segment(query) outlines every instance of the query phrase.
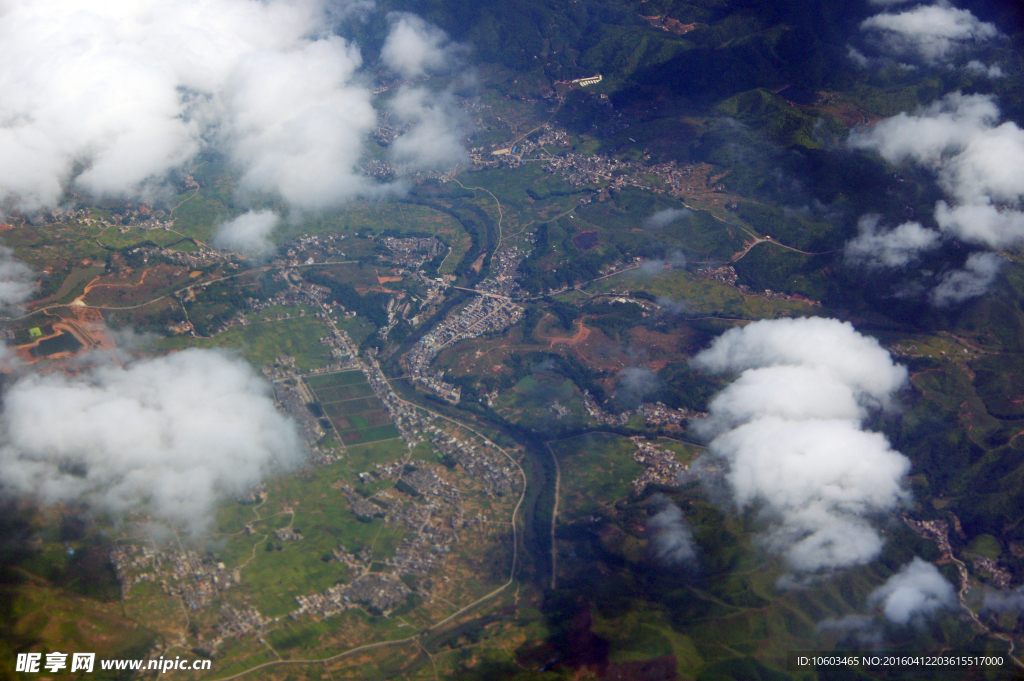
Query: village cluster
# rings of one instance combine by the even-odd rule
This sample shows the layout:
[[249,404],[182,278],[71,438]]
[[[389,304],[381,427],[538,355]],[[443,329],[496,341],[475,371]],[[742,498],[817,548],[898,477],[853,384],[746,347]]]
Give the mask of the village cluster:
[[[946,519],[917,520],[903,514],[903,522],[918,536],[935,542],[940,551],[939,564],[953,562],[957,567],[961,590],[969,589],[970,579],[966,566],[963,561],[957,558],[949,539],[950,524]],[[972,553],[969,558],[976,572],[987,574],[993,586],[998,589],[1010,589],[1013,577],[1013,573],[992,559]],[[953,514],[949,514],[956,532],[964,539],[964,535],[959,519]]]
[[687,466],[676,461],[674,453],[648,441],[642,437],[636,436],[629,439],[636,445],[636,450],[632,454],[633,459],[644,467],[642,474],[632,483],[636,493],[641,494],[650,485],[657,485],[673,487],[679,484],[680,476],[687,470]]
[[[677,196],[688,196],[699,193],[722,193],[726,188],[720,183],[721,175],[714,175],[713,167],[705,163],[680,164],[674,161],[655,163],[647,153],[638,161],[615,158],[604,154],[586,154],[573,151],[552,151],[548,147],[569,146],[569,141],[566,132],[547,125],[535,142],[524,138],[511,147],[488,151],[479,147],[470,150],[474,170],[505,166],[514,168],[529,162],[543,162],[545,171],[559,174],[574,187],[602,184],[609,190],[620,190],[627,187],[638,187],[649,191]],[[611,125],[615,132],[621,126]]]
[[671,426],[682,428],[685,420],[707,418],[707,413],[686,409],[671,409],[659,401],[651,403],[643,403],[636,408],[618,413],[611,413],[604,410],[599,406],[587,389],[583,389],[583,396],[584,407],[589,415],[597,422],[605,425],[626,426],[632,417],[638,415],[643,417],[648,426]]
[[380,241],[394,253],[389,259],[397,263],[413,269],[418,269],[426,262],[434,258],[444,250],[444,245],[437,239],[433,237],[410,237],[406,238],[392,237],[384,237]]
[[819,302],[798,294],[787,294],[767,289],[757,291],[746,285],[738,283],[738,274],[733,266],[728,265],[713,267],[701,267],[696,269],[694,273],[707,279],[728,285],[738,290],[745,295],[755,295],[768,300],[778,300],[797,301],[816,306],[821,306]]
[[161,210],[154,211],[148,206],[131,207],[123,215],[112,215],[108,218],[97,215],[85,208],[64,208],[58,207],[49,211],[51,220],[56,223],[77,222],[84,226],[101,225],[105,228],[116,227],[120,233],[125,233],[128,228],[137,228],[145,230],[160,229],[169,229],[173,227],[173,220],[169,219],[165,211]]
[[157,584],[164,593],[178,597],[187,608],[196,610],[206,606],[223,591],[239,583],[241,578],[238,570],[227,571],[223,563],[201,556],[194,550],[185,551],[166,548],[157,550],[146,545],[118,545],[110,551],[109,556],[119,580],[123,597],[129,597],[132,587],[139,582],[146,581]]

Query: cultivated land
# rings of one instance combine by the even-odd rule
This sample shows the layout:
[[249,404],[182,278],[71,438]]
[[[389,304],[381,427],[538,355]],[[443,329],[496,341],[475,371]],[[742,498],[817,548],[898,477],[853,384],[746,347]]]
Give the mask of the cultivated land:
[[375,396],[364,374],[358,371],[312,376],[307,381],[324,413],[331,421],[342,441],[347,446],[397,438],[400,436],[383,404]]

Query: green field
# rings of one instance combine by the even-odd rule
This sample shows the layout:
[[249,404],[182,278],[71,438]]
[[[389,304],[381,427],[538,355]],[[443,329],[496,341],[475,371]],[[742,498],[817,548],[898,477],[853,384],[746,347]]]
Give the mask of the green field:
[[[281,228],[283,233],[290,236],[292,232],[309,234],[352,233],[368,230],[374,233],[386,232],[400,235],[434,235],[451,247],[452,252],[441,272],[451,272],[471,246],[471,237],[456,219],[440,210],[408,201],[376,201],[370,202],[356,201],[338,210],[327,213],[299,224],[295,229],[286,226]],[[345,251],[347,255],[356,255],[347,239]]]
[[[242,566],[243,584],[259,585],[256,595],[259,609],[271,616],[282,616],[296,607],[295,596],[320,591],[340,581],[347,581],[355,576],[350,569],[341,564],[322,560],[322,556],[329,553],[340,544],[353,553],[365,547],[372,549],[372,560],[384,560],[392,556],[406,529],[398,524],[386,524],[378,519],[359,521],[352,512],[349,503],[331,486],[350,477],[344,464],[340,463],[316,469],[307,474],[276,479],[267,484],[272,501],[261,508],[241,504],[227,505],[221,509],[217,524],[228,534],[234,533],[247,522],[252,524],[256,534],[233,534],[220,555],[228,566]],[[287,525],[292,527],[304,537],[298,542],[281,542],[271,533]],[[301,500],[290,514],[280,506],[276,500]],[[253,518],[258,512],[262,519]]]
[[320,343],[319,339],[330,334],[326,325],[311,314],[278,320],[254,323],[243,326],[234,326],[211,338],[197,338],[182,336],[163,339],[158,344],[162,349],[177,350],[189,347],[235,349],[257,366],[273,364],[277,356],[284,353],[292,355],[295,359],[296,365],[300,370],[308,370],[322,366],[331,360],[328,347]]
[[645,291],[656,296],[664,296],[678,302],[685,301],[700,313],[735,318],[754,319],[813,314],[815,307],[806,303],[781,299],[771,300],[755,295],[745,295],[732,286],[696,276],[684,270],[672,270],[663,273],[656,277],[643,277],[630,270],[585,287],[588,292],[604,292],[627,286],[633,290]]
[[[592,422],[585,409],[581,393],[572,381],[554,372],[536,371],[522,379],[511,389],[502,392],[495,402],[494,409],[513,422],[541,431],[556,431],[560,429],[579,428],[588,425]],[[568,411],[557,413],[551,408],[556,403]]]
[[354,400],[358,398],[373,398],[373,392],[369,384],[364,383],[316,390],[317,395],[322,404],[326,404],[344,401]]
[[342,440],[346,445],[355,444],[361,444],[392,439],[399,438],[400,434],[396,427],[392,424],[378,426],[341,432]]
[[327,415],[341,432],[350,430],[363,429],[390,424],[390,417],[385,409],[376,409],[358,412],[347,412],[343,409],[347,403],[334,403],[330,408],[324,410]]
[[314,390],[318,390],[340,386],[344,386],[363,383],[367,383],[366,379],[362,372],[358,371],[348,371],[308,377],[305,381]]
[[77,267],[72,270],[71,274],[64,279],[59,288],[54,294],[49,302],[69,302],[77,296],[82,294],[86,285],[94,278],[105,273],[105,268],[101,266],[91,266],[80,268]]
[[345,445],[362,444],[401,437],[379,399],[374,396],[372,389],[363,373],[359,371],[342,372],[308,377],[306,381]]
[[621,499],[629,497],[633,490],[631,482],[641,474],[642,468],[630,455],[637,448],[627,437],[602,433],[592,433],[551,443],[550,447],[558,460],[561,471],[560,518],[567,520],[589,515]]
[[371,470],[375,464],[383,464],[395,461],[408,454],[408,449],[405,443],[399,439],[392,439],[369,443],[352,445],[348,446],[346,451],[348,466],[354,475]]
[[[344,402],[344,409],[352,413],[359,413],[365,411],[373,411],[380,408],[380,401],[374,396],[367,397],[359,397],[346,400],[341,400],[334,402],[328,402],[321,399],[321,405],[324,407],[325,411],[329,411]],[[316,392],[322,399],[325,393],[330,392],[327,390]]]

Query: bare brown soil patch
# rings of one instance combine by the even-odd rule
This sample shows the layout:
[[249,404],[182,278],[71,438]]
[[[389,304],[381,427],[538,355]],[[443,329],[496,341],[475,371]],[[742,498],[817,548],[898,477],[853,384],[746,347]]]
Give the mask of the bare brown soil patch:
[[548,347],[552,348],[557,344],[566,344],[571,346],[575,346],[584,341],[588,338],[592,330],[584,325],[585,317],[575,321],[577,328],[576,332],[572,337],[550,336],[545,336],[539,337],[543,340],[547,340],[549,344]]
[[404,279],[400,276],[383,276],[375,270],[376,277],[378,282],[378,284],[382,285],[386,283],[395,282],[399,282]]
[[481,271],[486,254],[484,253],[479,256],[470,267],[474,272],[478,273]]
[[598,369],[605,371],[616,371],[635,362],[634,358],[617,342],[611,339],[598,329],[591,329],[589,334],[578,343],[569,346],[571,353],[580,360]]
[[[66,314],[55,315],[59,321],[51,322],[52,333],[39,337],[31,343],[14,347],[15,351],[20,360],[27,364],[32,364],[45,359],[49,361],[69,359],[84,352],[98,348],[115,348],[116,344],[99,311],[85,308],[69,308]],[[32,356],[32,350],[42,342],[62,334],[70,334],[81,344],[81,348],[73,352],[60,352],[38,357]]]
[[651,355],[652,359],[657,360],[664,358],[674,357],[680,354],[679,348],[683,333],[676,331],[665,333],[651,330],[641,326],[630,329],[630,344],[635,347]]
[[145,302],[169,287],[188,281],[189,277],[188,268],[178,266],[162,264],[139,271],[123,271],[113,274],[94,278],[85,286],[84,293],[76,298],[76,302],[92,305],[105,305],[128,306]]
[[658,28],[679,35],[685,34],[701,26],[706,26],[706,24],[695,23],[683,23],[676,19],[666,16],[646,16],[640,15],[653,27]]

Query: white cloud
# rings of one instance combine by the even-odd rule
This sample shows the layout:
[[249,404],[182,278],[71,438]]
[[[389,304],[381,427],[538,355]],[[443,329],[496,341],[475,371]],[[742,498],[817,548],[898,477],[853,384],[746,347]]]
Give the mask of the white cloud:
[[713,372],[741,371],[739,378],[710,401],[708,420],[697,426],[700,433],[711,439],[705,456],[727,463],[726,482],[738,507],[759,505],[772,526],[762,539],[769,549],[784,556],[791,568],[800,573],[866,563],[878,555],[883,541],[865,516],[894,509],[908,497],[901,483],[910,466],[906,458],[891,448],[884,435],[862,431],[860,425],[870,408],[889,406],[893,393],[906,383],[907,374],[875,340],[858,334],[850,324],[822,318],[765,320],[726,332],[692,361],[695,367]]
[[806,572],[863,564],[875,558],[882,548],[882,538],[863,516],[895,508],[906,496],[900,484],[910,465],[905,458],[891,449],[883,435],[861,431],[856,421],[814,419],[791,421],[768,417],[754,420],[716,438],[708,447],[712,455],[728,460],[731,470],[727,477],[737,504],[742,508],[758,502],[765,503],[765,514],[774,524],[764,538],[766,546],[783,556],[795,571]]
[[[326,31],[329,22],[366,6],[362,1],[325,9],[323,0],[142,0],[132,3],[96,3],[83,0],[10,0],[0,15],[0,40],[8,57],[0,63],[0,157],[0,200],[23,210],[58,204],[66,183],[93,195],[152,198],[155,192],[166,191],[165,175],[189,162],[201,148],[213,147],[225,153],[242,173],[241,190],[277,194],[296,209],[320,209],[355,196],[383,190],[357,171],[367,136],[377,123],[358,47]],[[387,52],[406,70],[434,68],[459,49],[445,43],[442,32],[411,15],[397,16]],[[446,103],[432,103],[420,100],[419,133],[422,137],[440,129],[435,120],[452,114]],[[458,144],[442,138],[432,159],[457,157]]]
[[699,354],[695,361],[699,367],[713,372],[736,371],[781,366],[789,366],[819,369],[835,376],[837,380],[850,386],[871,406],[888,404],[892,393],[902,387],[908,375],[905,367],[893,363],[891,356],[875,339],[857,333],[850,323],[824,318],[799,318],[761,321],[728,331],[717,339],[709,348]]
[[657,212],[650,216],[645,222],[646,227],[654,229],[659,229],[665,227],[670,224],[691,214],[693,212],[685,208],[681,209],[668,208]]
[[13,250],[0,245],[0,309],[8,308],[19,305],[30,299],[36,290],[36,286],[33,272],[26,264],[13,257]]
[[371,93],[364,85],[355,81],[355,73],[361,64],[359,49],[333,36],[319,40],[306,42],[287,51],[253,53],[242,59],[225,88],[227,120],[224,137],[233,157],[245,170],[240,185],[252,191],[277,193],[294,207],[320,209],[374,190],[371,183],[356,170],[366,134],[376,126],[376,114],[370,102]]
[[868,603],[870,607],[879,607],[887,620],[899,625],[906,625],[933,615],[941,609],[953,607],[957,601],[955,590],[934,565],[916,557],[869,596]]
[[624,367],[617,375],[615,394],[616,401],[626,408],[636,408],[646,396],[656,391],[663,385],[656,373],[645,367]]
[[9,1],[0,20],[0,39],[10,57],[0,62],[0,84],[6,95],[0,103],[0,151],[6,162],[0,173],[0,188],[5,196],[17,196],[21,206],[54,205],[60,196],[61,183],[71,177],[76,161],[85,166],[75,179],[77,186],[99,195],[138,195],[149,182],[187,161],[199,148],[210,111],[208,98],[218,98],[228,78],[245,56],[265,52],[281,52],[303,45],[318,26],[319,12],[315,2],[255,2],[251,0],[174,1],[150,0],[134,3],[91,3],[80,0]]
[[[12,250],[0,245],[0,311],[8,312],[19,309],[21,304],[29,300],[36,291],[36,284],[34,272],[24,263],[14,257]],[[0,341],[0,370],[7,371],[18,365],[20,361],[16,354]]]
[[422,87],[402,87],[390,103],[389,108],[397,120],[410,127],[392,141],[389,150],[390,159],[399,172],[413,172],[425,170],[449,170],[468,161],[469,157],[462,142],[471,125],[468,115],[459,108],[450,93],[433,93]]
[[938,307],[953,305],[986,293],[996,278],[1005,261],[999,255],[992,253],[973,253],[967,259],[963,268],[945,273],[940,282],[930,294],[931,302]]
[[970,11],[954,8],[947,2],[940,1],[933,5],[922,5],[897,13],[884,13],[873,16],[863,21],[860,26],[871,38],[885,50],[899,56],[915,55],[932,64],[943,61],[967,46],[991,40],[999,34],[994,24],[980,21]]
[[999,110],[992,98],[984,95],[963,95],[959,93],[951,93],[942,99],[912,114],[902,113],[879,122],[871,128],[854,132],[850,138],[850,145],[855,148],[874,150],[892,164],[909,160],[937,169],[952,156],[963,150],[979,131],[990,129],[999,116]]
[[985,589],[982,610],[1003,612],[1017,610],[1024,610],[1024,589],[1019,588],[1011,591],[1002,591],[991,589]]
[[273,251],[275,247],[269,236],[280,222],[280,216],[269,210],[250,211],[221,224],[217,229],[213,242],[217,247],[251,256],[260,256],[265,255]]
[[987,77],[991,79],[996,79],[1004,77],[1004,73],[998,64],[990,65],[986,65],[978,60],[972,60],[965,65],[965,70],[972,74]]
[[817,627],[818,631],[832,631],[840,633],[846,641],[851,641],[865,649],[875,649],[881,646],[884,640],[882,629],[879,625],[877,618],[860,615],[848,615],[838,619],[830,618],[819,623]]
[[[772,416],[787,420],[802,419],[809,414],[822,419],[860,419],[865,415],[856,390],[842,380],[837,380],[833,372],[820,367],[795,365],[762,366],[754,370],[747,369],[731,384],[715,396],[710,404],[711,410],[708,419],[694,426],[705,435],[716,436],[758,418]],[[785,399],[773,399],[774,395],[785,396]],[[701,361],[697,364],[706,368],[706,364]]]
[[245,361],[217,351],[191,349],[161,358],[140,360],[125,366],[97,366],[75,375],[54,373],[25,375],[6,392],[2,415],[3,445],[0,449],[0,477],[8,489],[37,496],[44,504],[77,499],[118,515],[138,511],[199,532],[209,527],[216,502],[243,492],[270,472],[298,464],[303,452],[293,423],[276,410],[267,384]]
[[936,205],[935,218],[942,229],[965,241],[994,248],[1012,247],[1024,241],[1024,213],[1016,206],[998,206],[983,202],[958,204],[951,206],[943,201]]
[[652,259],[643,260],[636,269],[629,271],[628,276],[638,277],[657,276],[662,274],[666,266],[674,268],[685,268],[687,264],[688,260],[684,252],[676,250],[670,253],[664,258]]
[[871,60],[859,50],[849,45],[847,52],[848,58],[856,64],[860,68],[866,68],[870,65]]
[[1024,196],[1024,131],[1011,121],[996,126],[1000,114],[993,98],[987,95],[966,95],[956,92],[912,114],[903,113],[880,122],[870,129],[854,133],[849,140],[850,147],[874,150],[891,163],[911,161],[932,169],[937,175],[941,186],[956,201],[951,204],[941,200],[936,207],[935,218],[942,230],[959,239],[993,248],[1013,246],[1024,241],[1024,213],[1020,209]]
[[655,559],[661,564],[671,566],[696,563],[697,551],[692,532],[680,508],[665,496],[658,494],[651,499],[661,505],[661,509],[649,519],[646,528],[654,550]]
[[392,12],[388,16],[391,23],[390,30],[380,53],[381,59],[388,68],[407,78],[422,76],[429,71],[440,71],[455,65],[462,48],[449,42],[447,34],[435,26],[429,24],[419,17],[410,13]]
[[913,261],[921,252],[939,247],[941,239],[937,232],[925,228],[917,222],[907,222],[885,232],[880,227],[880,215],[866,215],[861,217],[858,223],[859,235],[847,243],[844,250],[846,261],[871,267],[902,267]]
[[658,296],[655,301],[657,305],[668,313],[677,315],[688,314],[693,314],[698,312],[697,308],[685,300],[677,301],[665,296]]
[[839,632],[859,645],[872,648],[882,645],[887,622],[901,626],[922,623],[939,611],[956,606],[957,598],[954,588],[941,574],[935,566],[916,557],[868,596],[867,607],[877,612],[867,615],[850,615],[837,619],[827,619],[818,624],[818,630]]

